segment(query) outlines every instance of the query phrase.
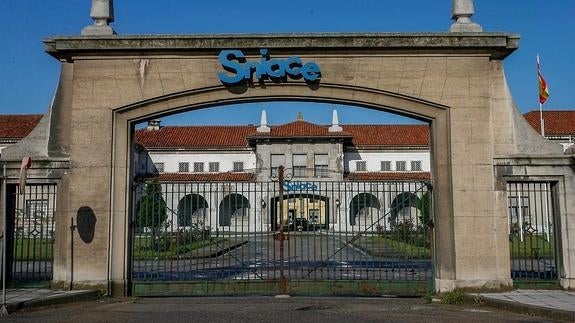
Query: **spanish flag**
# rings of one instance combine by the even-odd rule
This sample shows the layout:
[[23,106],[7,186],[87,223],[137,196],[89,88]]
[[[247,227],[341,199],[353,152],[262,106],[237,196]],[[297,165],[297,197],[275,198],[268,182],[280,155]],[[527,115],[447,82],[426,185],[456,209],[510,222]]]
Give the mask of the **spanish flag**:
[[540,104],[544,104],[547,100],[549,96],[549,92],[547,84],[541,72],[541,67],[539,55],[537,55],[537,73],[538,77],[539,93],[539,100]]

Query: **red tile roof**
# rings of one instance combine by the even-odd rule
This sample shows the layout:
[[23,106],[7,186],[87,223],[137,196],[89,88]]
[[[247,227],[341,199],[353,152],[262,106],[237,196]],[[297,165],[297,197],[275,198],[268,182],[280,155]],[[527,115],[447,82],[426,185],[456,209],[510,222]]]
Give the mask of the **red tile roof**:
[[353,173],[345,174],[344,179],[352,181],[370,181],[393,180],[430,180],[431,178],[430,172],[355,172]]
[[328,132],[329,125],[319,125],[299,120],[287,124],[276,126],[270,126],[271,133],[256,133],[256,126],[187,126],[175,127],[171,126],[163,127],[159,130],[137,130],[136,135],[136,142],[147,148],[227,149],[248,147],[246,139],[265,138],[353,138],[353,144],[360,148],[379,147],[429,147],[429,127],[425,125],[342,125],[343,132]]
[[[544,127],[546,136],[562,136],[575,135],[575,110],[566,110],[562,111],[558,110],[556,111],[543,111]],[[539,111],[531,111],[523,115],[528,122],[537,132],[541,133],[540,128],[540,115]]]
[[429,147],[429,126],[424,124],[419,125],[342,125],[343,130],[353,134],[353,145],[360,147],[368,147],[372,146],[383,147],[395,147],[412,146]]
[[325,125],[319,125],[301,120],[297,120],[283,125],[275,126],[271,126],[271,131],[268,133],[261,133],[255,132],[249,135],[249,138],[314,138],[318,137],[323,138],[346,137],[352,137],[352,134],[344,131],[338,132],[329,132],[329,126]]
[[42,115],[0,115],[0,139],[21,139],[27,136],[34,128],[38,123],[42,117]]
[[253,173],[227,172],[225,173],[162,173],[152,178],[154,178],[161,182],[248,182],[255,181],[256,177],[257,176]]
[[229,148],[243,148],[248,147],[246,139],[247,135],[255,132],[256,126],[167,126],[156,130],[138,130],[136,133],[136,142],[147,148],[186,148],[190,149]]

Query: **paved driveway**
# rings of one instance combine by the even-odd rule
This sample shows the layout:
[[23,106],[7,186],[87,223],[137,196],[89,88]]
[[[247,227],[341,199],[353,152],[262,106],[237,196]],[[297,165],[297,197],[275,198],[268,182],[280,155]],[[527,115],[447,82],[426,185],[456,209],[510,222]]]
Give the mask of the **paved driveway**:
[[287,277],[292,280],[426,280],[431,278],[431,260],[391,259],[372,257],[347,242],[353,237],[340,234],[329,234],[317,232],[289,232],[289,240],[284,241],[284,253],[282,258],[280,247],[280,242],[275,240],[272,233],[256,233],[247,235],[228,237],[246,243],[230,251],[207,258],[185,259],[163,259],[136,262],[134,268],[136,280],[208,280],[219,279],[236,280],[241,279],[278,280],[282,269]]
[[239,297],[237,298],[154,298],[107,300],[26,311],[13,314],[7,320],[11,322],[183,322],[327,322],[333,323],[344,322],[380,322],[384,321],[407,322],[544,322],[541,318],[511,313],[480,306],[453,306],[427,303],[421,299],[345,298],[300,298],[278,299],[270,297]]

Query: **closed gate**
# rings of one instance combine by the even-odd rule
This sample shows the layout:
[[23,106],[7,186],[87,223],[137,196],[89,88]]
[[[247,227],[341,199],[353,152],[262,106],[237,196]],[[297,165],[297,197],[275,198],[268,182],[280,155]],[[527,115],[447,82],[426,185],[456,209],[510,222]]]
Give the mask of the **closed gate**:
[[132,283],[134,295],[237,295],[242,294],[345,295],[422,294],[432,289],[431,238],[431,197],[430,184],[423,182],[356,182],[292,181],[260,182],[168,182],[148,181],[135,184],[133,214],[132,247]]
[[11,285],[44,284],[49,284],[53,276],[53,251],[55,232],[54,212],[56,207],[56,200],[57,188],[56,184],[28,184],[22,192],[18,185],[7,185],[7,193],[7,244],[6,248],[7,258],[7,280]]
[[509,233],[511,264],[511,276],[515,283],[519,285],[527,283],[548,282],[557,282],[557,248],[555,230],[553,191],[553,186],[551,182],[511,182],[507,184],[509,216]]

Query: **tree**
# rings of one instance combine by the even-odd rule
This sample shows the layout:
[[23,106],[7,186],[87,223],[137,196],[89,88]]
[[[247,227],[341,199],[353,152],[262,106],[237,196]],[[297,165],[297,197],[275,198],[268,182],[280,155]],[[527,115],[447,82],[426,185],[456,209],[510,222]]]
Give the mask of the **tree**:
[[161,185],[156,181],[152,181],[146,185],[145,191],[138,204],[137,210],[136,223],[137,227],[146,227],[151,228],[154,235],[165,221],[167,217],[167,207],[162,194]]
[[430,223],[431,217],[430,219],[431,211],[431,198],[429,190],[422,195],[422,197],[417,202],[416,208],[420,211],[420,217],[419,215],[420,223],[423,225],[429,225]]

